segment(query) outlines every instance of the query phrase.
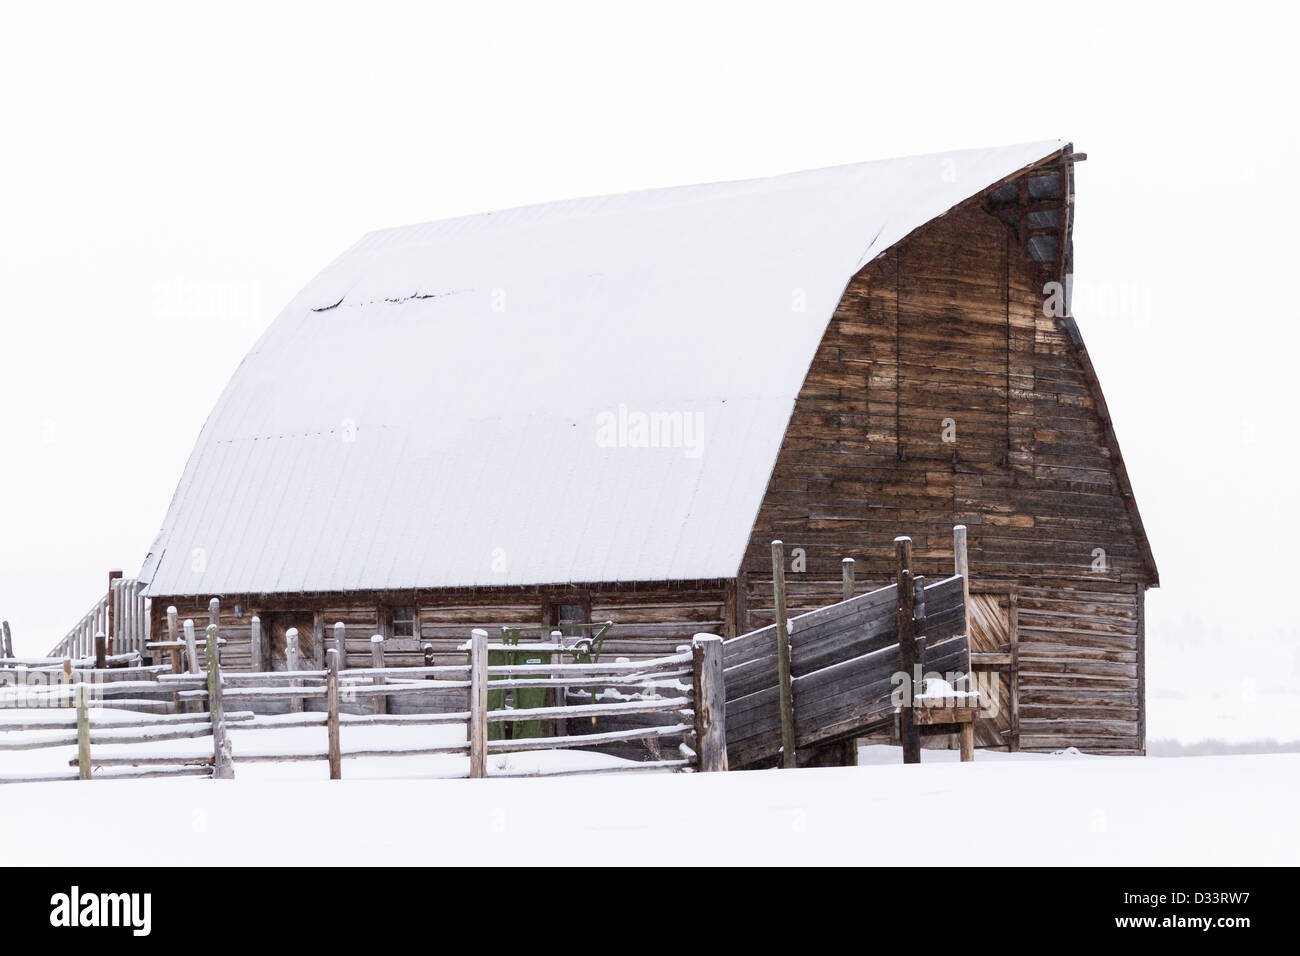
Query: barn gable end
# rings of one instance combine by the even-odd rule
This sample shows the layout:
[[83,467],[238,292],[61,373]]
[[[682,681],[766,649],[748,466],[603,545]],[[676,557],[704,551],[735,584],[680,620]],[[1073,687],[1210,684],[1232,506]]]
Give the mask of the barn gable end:
[[1110,751],[1139,751],[1143,748],[1142,671],[1142,591],[1158,580],[1095,378],[1073,321],[1044,314],[1044,284],[1061,278],[1059,258],[1036,261],[985,194],[924,226],[859,273],[846,291],[803,384],[756,521],[740,575],[747,629],[772,620],[769,541],[780,537],[806,570],[786,574],[792,607],[809,608],[833,601],[839,595],[842,557],[854,557],[860,588],[892,579],[892,537],[911,534],[918,571],[934,577],[953,573],[952,526],[968,525],[973,586],[988,597],[988,654],[1016,655],[1015,713],[1005,712],[999,738],[983,742],[1035,750],[1070,745]]

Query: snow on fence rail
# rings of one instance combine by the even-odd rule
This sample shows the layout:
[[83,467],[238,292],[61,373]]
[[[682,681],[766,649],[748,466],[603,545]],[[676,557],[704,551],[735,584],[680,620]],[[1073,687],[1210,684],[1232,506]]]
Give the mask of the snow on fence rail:
[[[325,669],[251,673],[223,671],[216,625],[207,627],[205,668],[198,668],[192,621],[184,622],[190,660],[188,672],[164,673],[166,666],[140,667],[112,682],[91,682],[101,671],[74,671],[67,661],[52,681],[20,686],[24,703],[54,708],[49,715],[19,723],[0,723],[0,751],[78,745],[77,769],[57,774],[0,776],[0,782],[186,774],[233,778],[235,762],[327,760],[331,779],[341,779],[344,758],[449,755],[468,756],[468,777],[488,777],[488,756],[502,753],[579,748],[629,741],[682,737],[681,756],[580,772],[637,771],[653,769],[718,771],[727,769],[721,637],[698,634],[688,651],[652,660],[598,664],[490,665],[486,631],[473,630],[466,665],[389,668],[341,669],[338,647],[327,650]],[[321,749],[235,755],[229,740],[230,724],[242,730],[285,728],[284,722],[248,711],[228,712],[226,706],[288,699],[291,711],[301,711],[304,700],[325,700],[320,718],[295,721],[291,726],[325,728]],[[466,741],[419,746],[343,750],[340,739],[341,725],[465,725]],[[570,686],[575,683],[640,688],[644,691],[611,701],[515,709],[488,709],[488,691]],[[491,723],[668,714],[671,722],[596,733],[555,735],[514,740],[488,738]],[[370,715],[343,714],[342,704],[396,697],[437,695],[448,690],[465,692],[465,710],[388,716],[378,705]],[[133,694],[132,703],[170,706],[174,713],[100,725],[104,729],[133,728],[134,734],[93,733],[92,710]],[[212,757],[146,751],[95,757],[90,748],[96,744],[139,744],[211,736]],[[76,704],[75,718],[56,709]],[[205,705],[208,713],[184,712]],[[512,651],[527,650],[529,645],[510,645]],[[29,672],[44,676],[52,667]]]

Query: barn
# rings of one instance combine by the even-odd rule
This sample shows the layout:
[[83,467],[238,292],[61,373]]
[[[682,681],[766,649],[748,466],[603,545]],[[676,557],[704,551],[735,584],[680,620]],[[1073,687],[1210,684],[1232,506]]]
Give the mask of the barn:
[[282,312],[237,369],[202,430],[141,573],[157,634],[167,605],[198,618],[218,595],[227,666],[248,666],[252,617],[258,616],[266,658],[284,657],[286,631],[297,627],[311,658],[336,620],[347,624],[349,662],[363,664],[378,633],[389,664],[455,658],[470,626],[558,626],[613,621],[603,653],[632,657],[665,653],[702,630],[733,636],[773,621],[771,540],[785,541],[789,603],[795,612],[838,600],[843,557],[855,558],[859,591],[891,579],[894,535],[911,534],[919,574],[951,574],[953,524],[969,528],[972,648],[1009,703],[978,729],[983,747],[1140,754],[1144,748],[1144,591],[1159,581],[1105,401],[1069,305],[1075,150],[1052,141],[856,164],[768,178],[567,201],[373,232],[326,267]]

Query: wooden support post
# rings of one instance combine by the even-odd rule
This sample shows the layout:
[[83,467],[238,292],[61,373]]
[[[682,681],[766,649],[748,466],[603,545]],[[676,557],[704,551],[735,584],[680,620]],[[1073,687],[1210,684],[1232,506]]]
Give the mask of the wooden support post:
[[13,649],[11,630],[8,620],[0,622],[0,656],[7,658],[11,658],[15,657]]
[[[110,570],[108,574],[108,595],[107,620],[105,630],[106,640],[105,645],[107,653],[112,653],[112,646],[120,628],[121,618],[121,608],[124,596],[121,584],[122,570]],[[97,667],[105,666],[97,662]]]
[[[854,597],[855,590],[855,560],[850,557],[844,557],[842,561],[842,599],[847,601]],[[836,763],[841,766],[858,766],[858,743],[856,738],[850,738],[841,742],[839,755]]]
[[[297,628],[290,628],[286,633],[286,671],[293,672],[299,671],[299,634]],[[292,713],[302,712],[303,707],[302,697],[290,697],[289,710]],[[300,686],[299,680],[295,679],[290,682],[290,687],[296,687]]]
[[[178,644],[180,639],[178,613],[177,609],[174,605],[167,608],[166,615],[168,642],[174,644]],[[172,673],[182,673],[181,660],[182,656],[179,647],[175,647],[170,650]]]
[[250,621],[250,671],[257,673],[262,672],[262,634],[260,617],[254,614]]
[[915,726],[912,699],[920,690],[915,681],[915,669],[916,655],[914,609],[915,595],[911,566],[912,558],[912,540],[906,536],[895,537],[897,568],[897,627],[899,643],[899,667],[906,674],[905,689],[899,717],[899,726],[905,764],[920,763],[919,733]]
[[325,624],[323,615],[318,611],[313,617],[313,627],[312,652],[314,669],[318,670],[324,668],[325,636]]
[[726,703],[723,667],[722,637],[701,633],[694,636],[692,645],[694,696],[694,720],[698,768],[702,772],[726,771],[728,767],[726,745]]
[[[555,687],[547,689],[549,706],[567,706],[568,687]],[[558,717],[551,721],[550,732],[552,736],[568,736],[567,717]],[[557,646],[563,646],[563,632],[557,629],[550,632],[551,643]],[[552,660],[558,663],[563,663],[563,657],[557,654],[552,656]],[[551,672],[549,676],[553,678],[562,678],[563,674]],[[592,724],[596,722],[593,717]]]
[[338,652],[340,670],[346,668],[346,663],[345,624],[341,621],[335,623],[333,627],[333,633],[334,649]]
[[[385,666],[383,645],[384,639],[383,634],[375,634],[371,636],[372,668],[381,669]],[[388,701],[386,697],[381,695],[375,695],[373,699],[373,713],[377,715],[388,713]],[[386,680],[382,674],[376,674],[372,679],[372,685],[379,686],[385,684]]]
[[959,524],[953,528],[954,554],[954,574],[962,576],[963,598],[963,629],[968,639],[968,653],[966,662],[967,680],[965,690],[977,690],[971,670],[969,653],[970,621],[970,590],[967,545],[967,527]]
[[[178,612],[176,606],[168,606],[167,611],[167,624],[168,642],[174,645],[179,644],[179,631]],[[173,646],[169,651],[172,674],[178,674],[182,672],[182,655],[179,647]],[[181,713],[179,695],[173,692],[173,713]]]
[[79,779],[88,781],[91,777],[89,722],[87,696],[87,686],[83,683],[78,683],[76,691],[77,723],[78,755]]
[[777,660],[782,747],[782,768],[792,768],[796,766],[796,748],[794,724],[789,642],[784,571],[783,545],[780,540],[774,540],[771,545],[774,595],[775,600]]
[[487,731],[488,669],[487,632],[482,629],[473,629],[471,638],[470,661],[471,683],[468,732],[470,749],[470,778],[482,778],[487,776]]
[[202,671],[198,660],[194,620],[186,618],[182,625],[186,648],[189,672],[196,674]]
[[340,714],[339,689],[339,655],[337,649],[331,648],[326,653],[327,685],[327,715],[329,775],[331,780],[341,779]]
[[[954,574],[962,576],[963,600],[963,630],[967,637],[966,679],[965,687],[957,687],[968,691],[976,691],[978,688],[972,672],[970,656],[970,632],[971,622],[970,584],[966,526],[958,523],[953,530],[954,552]],[[974,726],[972,722],[962,724],[959,736],[959,748],[962,762],[973,760],[973,734]]]
[[107,636],[102,632],[95,634],[94,643],[95,665],[95,669],[105,669],[107,666]]
[[953,530],[954,540],[954,573],[963,577],[963,607],[966,615],[967,627],[969,627],[970,591],[969,570],[967,547],[967,530],[966,525],[955,525]]
[[234,779],[234,774],[231,748],[226,729],[222,696],[222,680],[219,660],[218,631],[216,625],[210,624],[207,629],[206,650],[208,696],[213,735],[214,758],[212,775],[214,779]]
[[915,654],[914,665],[916,672],[923,679],[925,674],[927,649],[926,618],[924,583],[924,577],[920,575],[913,575],[913,631],[915,638]]
[[[195,633],[195,626],[192,619],[186,618],[183,623],[182,628],[186,645],[186,651],[188,659],[188,668],[190,673],[197,674],[201,673],[201,667],[199,661]],[[201,713],[205,705],[200,701],[192,701],[190,705],[190,712]]]
[[209,626],[215,628],[219,628],[220,600],[214,596],[209,602]]

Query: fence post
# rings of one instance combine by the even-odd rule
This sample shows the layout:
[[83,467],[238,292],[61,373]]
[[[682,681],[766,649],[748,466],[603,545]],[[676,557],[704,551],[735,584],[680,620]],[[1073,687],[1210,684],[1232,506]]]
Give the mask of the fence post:
[[231,750],[224,719],[224,707],[222,697],[222,681],[219,657],[217,627],[211,623],[207,629],[206,655],[208,671],[207,680],[213,739],[214,755],[212,775],[214,779],[234,779]]
[[77,684],[77,780],[90,780],[90,714],[86,705],[86,684]]
[[[108,586],[107,619],[104,629],[106,637],[106,647],[115,640],[120,629],[122,610],[121,606],[123,597],[121,584],[122,570],[110,570],[108,574]],[[105,666],[97,662],[97,667]]]
[[106,635],[101,631],[94,636],[95,669],[105,669],[107,665],[106,655],[107,641]]
[[[291,673],[298,671],[299,655],[299,634],[297,628],[290,628],[286,633],[286,670]],[[289,709],[290,713],[297,713],[302,711],[303,707],[302,698],[294,696],[290,698]],[[295,678],[290,681],[289,685],[292,689],[300,686],[299,681]]]
[[327,685],[327,715],[329,775],[331,780],[341,779],[340,714],[339,685],[339,655],[337,649],[331,648],[326,653]]
[[954,573],[961,576],[963,580],[963,630],[967,637],[966,690],[971,691],[978,689],[973,676],[970,657],[970,589],[967,544],[967,529],[965,525],[954,525],[953,533],[954,547]]
[[[384,638],[382,634],[371,635],[372,667],[381,670],[384,666],[384,657],[383,644]],[[377,715],[388,713],[387,698],[381,695],[374,696],[372,712]],[[372,686],[382,686],[387,682],[382,674],[377,674],[372,677]]]
[[257,673],[262,671],[262,645],[261,622],[259,616],[253,615],[250,621],[250,671]]
[[345,624],[341,621],[335,623],[333,630],[334,638],[334,646],[338,653],[339,657],[339,669],[346,669]]
[[928,645],[924,584],[925,580],[923,575],[913,575],[913,614],[915,641],[915,652],[914,669],[918,680],[923,680],[926,664]]
[[[168,642],[174,644],[180,643],[179,626],[177,607],[170,605],[166,611]],[[179,647],[172,647],[170,652],[173,673],[181,673],[181,655]]]
[[11,631],[9,621],[0,622],[0,656],[7,658],[13,658],[14,656]]
[[782,768],[793,768],[796,764],[796,752],[790,662],[789,636],[787,632],[787,620],[783,549],[783,542],[775,539],[771,545],[774,595],[775,600],[777,660],[782,747]]
[[[851,557],[844,557],[842,561],[842,599],[846,601],[854,597],[855,589],[855,560]],[[838,745],[840,752],[838,759],[840,766],[858,766],[858,747],[856,738],[849,738]]]
[[913,699],[919,690],[914,681],[914,668],[916,656],[914,613],[915,593],[911,568],[912,554],[912,540],[906,536],[895,537],[897,568],[897,609],[896,620],[899,644],[899,667],[907,675],[903,686],[905,691],[900,709],[899,727],[905,765],[920,762],[919,734],[914,722]]
[[[175,606],[169,606],[166,611],[168,643],[175,645],[179,643],[178,624],[178,613]],[[181,673],[181,653],[178,646],[174,646],[169,649],[172,673],[177,674]],[[173,693],[173,713],[180,713],[180,700],[178,694]]]
[[701,633],[694,636],[692,644],[694,693],[694,719],[698,767],[701,772],[728,771],[726,743],[725,712],[726,704],[723,665],[722,637]]
[[[63,661],[62,670],[61,683],[65,688],[71,685],[72,679],[72,660],[66,656]],[[74,702],[70,696],[66,705],[70,707],[74,706]]]
[[[568,704],[568,686],[552,688],[548,691],[552,696],[552,700],[555,705],[562,707]],[[552,722],[551,735],[556,736],[566,736],[568,732],[568,721],[566,717],[557,717]],[[550,642],[557,646],[563,646],[563,635],[561,630],[555,629],[550,631]],[[551,658],[557,663],[563,663],[563,655],[557,654]],[[553,678],[563,678],[564,674],[553,671],[548,675]],[[594,727],[597,718],[592,717],[591,720]],[[594,692],[591,701],[595,702]]]
[[325,638],[325,627],[323,615],[317,611],[313,616],[312,647],[313,669],[324,669]]
[[469,713],[470,778],[482,778],[487,776],[487,712],[488,670],[487,631],[478,628],[472,630],[470,656],[471,685]]
[[965,525],[959,524],[954,527],[954,573],[963,577],[963,607],[966,618],[966,627],[969,628],[970,589],[967,544],[967,529]]
[[192,619],[186,618],[182,625],[186,647],[188,671],[194,674],[200,673],[201,669],[198,658],[195,634],[195,626]]

